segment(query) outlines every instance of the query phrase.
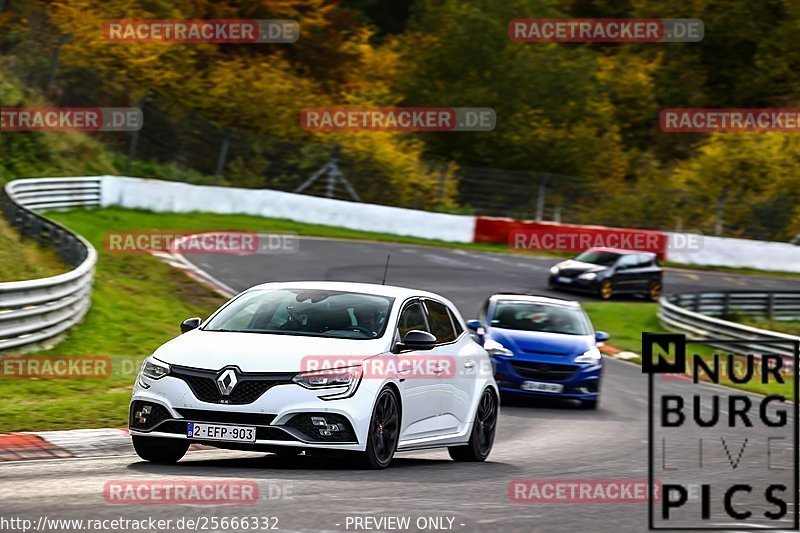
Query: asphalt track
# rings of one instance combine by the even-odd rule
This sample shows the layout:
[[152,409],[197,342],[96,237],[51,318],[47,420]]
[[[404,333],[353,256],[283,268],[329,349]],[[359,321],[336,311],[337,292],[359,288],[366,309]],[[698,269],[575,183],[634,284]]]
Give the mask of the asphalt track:
[[[495,447],[487,463],[469,464],[452,462],[443,450],[401,453],[392,467],[380,472],[354,470],[336,459],[301,457],[289,459],[266,454],[220,451],[192,451],[178,465],[167,467],[146,463],[131,455],[0,464],[0,499],[3,517],[83,519],[237,517],[274,516],[281,531],[364,531],[348,525],[348,517],[411,517],[411,531],[418,531],[414,521],[421,517],[452,517],[451,531],[618,531],[647,531],[647,504],[638,503],[514,503],[509,497],[509,484],[516,479],[607,480],[611,479],[642,480],[647,479],[647,382],[638,366],[609,359],[599,411],[585,411],[568,402],[512,400],[503,403]],[[380,282],[387,253],[393,254],[387,282],[437,291],[454,301],[469,319],[490,292],[522,290],[548,294],[543,275],[556,260],[423,247],[303,238],[297,253],[289,255],[191,257],[193,262],[236,290],[264,281],[314,279]],[[221,506],[157,505],[109,505],[102,496],[106,481],[242,479],[257,480],[263,494],[282,492],[283,498],[264,499],[253,505]],[[742,452],[741,469],[754,487],[787,476],[786,450],[776,445],[772,455],[777,471],[763,468],[764,447],[740,426],[725,431],[730,448],[727,462],[718,440],[706,442],[704,470],[697,482],[723,483],[730,473],[729,454],[736,455],[745,436],[751,438],[751,446]],[[800,280],[671,270],[665,279],[668,292],[720,288],[798,288]],[[658,463],[688,468],[697,456],[697,438],[709,434],[687,426]],[[657,389],[697,393],[697,387],[685,381],[656,378]],[[730,524],[715,500],[707,526]],[[773,508],[758,498],[741,500],[756,514]],[[705,395],[722,390],[700,385]],[[790,526],[785,520],[772,525]]]
[[[451,248],[345,240],[301,238],[295,252],[281,255],[256,254],[250,255],[186,255],[189,260],[237,292],[257,284],[272,281],[312,280],[381,283],[387,258],[391,254],[387,284],[412,287],[437,292],[452,300],[467,319],[474,317],[487,296],[496,292],[526,292],[579,300],[596,300],[591,296],[548,289],[546,280],[550,268],[560,259],[530,255],[493,253]],[[755,276],[724,272],[667,268],[664,280],[664,290],[669,293],[690,292],[708,290],[800,290],[800,278],[769,276]],[[634,297],[619,297],[619,301],[643,301]]]

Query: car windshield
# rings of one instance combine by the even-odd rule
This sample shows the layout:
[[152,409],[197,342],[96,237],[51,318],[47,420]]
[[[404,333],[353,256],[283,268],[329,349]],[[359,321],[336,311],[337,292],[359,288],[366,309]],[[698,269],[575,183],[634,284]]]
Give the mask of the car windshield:
[[604,266],[613,266],[621,254],[612,252],[602,251],[597,251],[589,250],[578,255],[575,259],[577,261]]
[[500,301],[495,307],[491,323],[492,327],[517,330],[555,333],[573,335],[591,335],[591,327],[587,318],[582,309],[557,305],[552,305],[530,302]]
[[383,335],[394,298],[375,295],[325,290],[291,289],[257,290],[248,292],[237,298],[213,317],[202,330],[207,331],[218,331],[311,336],[356,339],[374,339]]

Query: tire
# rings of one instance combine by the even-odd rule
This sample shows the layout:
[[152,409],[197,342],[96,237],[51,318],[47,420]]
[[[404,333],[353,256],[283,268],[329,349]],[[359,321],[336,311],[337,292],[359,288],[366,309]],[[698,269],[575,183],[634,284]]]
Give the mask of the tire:
[[662,290],[662,286],[661,281],[657,280],[650,282],[646,296],[649,301],[656,302],[660,299],[661,294]]
[[463,462],[481,462],[486,460],[492,449],[496,429],[498,414],[498,405],[497,398],[491,389],[485,389],[481,397],[469,441],[465,446],[448,447],[448,451],[451,458],[456,461]]
[[581,400],[581,408],[587,410],[596,410],[598,407],[599,401],[599,397],[598,399],[590,400]]
[[609,279],[607,279],[602,282],[598,291],[598,296],[603,300],[610,300],[613,295],[613,282]]
[[398,445],[401,421],[400,416],[401,408],[397,397],[391,388],[386,387],[379,394],[375,404],[370,422],[365,452],[361,453],[359,457],[359,462],[362,467],[369,469],[383,469],[390,465]]
[[133,435],[132,438],[133,446],[138,456],[142,459],[151,462],[162,464],[171,464],[175,463],[183,457],[188,449],[190,443],[179,439],[175,439],[151,437],[144,437]]

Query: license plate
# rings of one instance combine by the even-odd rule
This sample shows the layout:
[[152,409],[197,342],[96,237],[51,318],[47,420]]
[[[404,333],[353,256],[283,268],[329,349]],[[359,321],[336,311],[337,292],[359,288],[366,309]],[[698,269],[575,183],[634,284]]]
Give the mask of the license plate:
[[523,390],[540,392],[557,393],[562,392],[563,388],[563,384],[541,382],[531,381],[524,381],[521,386],[522,391]]
[[225,425],[208,424],[204,423],[189,422],[187,429],[187,437],[196,439],[244,442],[255,442],[256,432],[256,428],[252,427]]
[[558,277],[557,280],[560,283],[572,283],[573,281],[573,279],[572,278],[562,277]]

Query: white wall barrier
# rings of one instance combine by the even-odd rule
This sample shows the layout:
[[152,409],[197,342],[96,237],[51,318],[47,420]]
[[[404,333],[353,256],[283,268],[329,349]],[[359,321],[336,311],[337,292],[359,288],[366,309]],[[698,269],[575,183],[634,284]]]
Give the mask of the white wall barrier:
[[102,205],[144,209],[160,212],[189,212],[196,211],[226,214],[244,214],[365,231],[453,242],[473,242],[476,217],[426,212],[409,209],[345,201],[277,191],[194,185],[183,183],[124,177],[105,176],[102,180]]
[[[679,264],[705,266],[722,266],[740,268],[750,268],[759,270],[800,273],[800,247],[789,243],[771,242],[709,236],[701,236],[698,249],[690,245],[683,249],[679,246],[671,247],[667,255],[668,260]],[[668,233],[670,242],[675,242],[680,235]],[[678,242],[688,242],[684,239]],[[690,236],[696,238],[696,234]]]

